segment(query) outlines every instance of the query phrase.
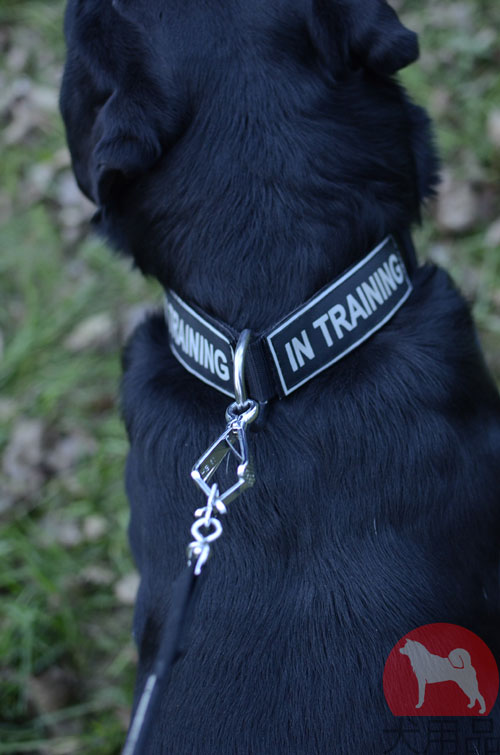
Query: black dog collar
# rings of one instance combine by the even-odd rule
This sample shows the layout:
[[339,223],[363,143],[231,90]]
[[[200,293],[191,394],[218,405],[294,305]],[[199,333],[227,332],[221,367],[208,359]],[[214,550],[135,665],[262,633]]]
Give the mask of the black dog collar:
[[[248,348],[245,370],[248,395],[260,402],[288,395],[339,360],[365,341],[391,319],[412,292],[412,285],[404,261],[393,237],[389,236],[365,257],[320,291],[305,304],[263,333],[253,338]],[[172,289],[165,293],[165,314],[169,332],[171,349],[178,360],[190,372],[206,383],[234,399],[233,372],[234,348],[240,334],[228,325],[208,315],[197,307],[186,303]]]

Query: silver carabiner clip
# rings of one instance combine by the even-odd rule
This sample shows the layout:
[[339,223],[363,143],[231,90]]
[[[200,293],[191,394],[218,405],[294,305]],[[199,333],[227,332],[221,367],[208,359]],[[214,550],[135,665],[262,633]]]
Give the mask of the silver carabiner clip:
[[250,330],[244,330],[239,338],[234,357],[234,385],[236,401],[230,405],[226,411],[227,427],[222,434],[202,456],[194,466],[190,476],[208,498],[211,493],[212,487],[210,481],[224,459],[230,454],[237,459],[237,481],[223,492],[219,492],[216,502],[223,505],[232,501],[255,482],[255,477],[252,460],[249,453],[246,432],[248,425],[257,418],[259,411],[259,406],[257,402],[247,398],[244,374],[245,358],[250,336]]

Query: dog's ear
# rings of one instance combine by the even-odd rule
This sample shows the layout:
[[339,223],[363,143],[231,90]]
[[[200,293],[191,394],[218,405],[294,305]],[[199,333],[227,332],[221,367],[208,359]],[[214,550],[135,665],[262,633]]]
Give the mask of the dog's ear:
[[153,119],[148,119],[140,104],[125,92],[117,89],[101,110],[94,125],[94,145],[90,159],[91,187],[93,197],[97,204],[104,205],[111,197],[114,189],[121,183],[129,181],[146,172],[159,158],[162,152],[158,131],[155,127]]
[[131,90],[129,85],[120,83],[113,87],[112,93],[103,94],[100,87],[81,59],[75,58],[79,64],[78,70],[72,57],[68,57],[61,93],[60,105],[76,178],[81,189],[94,203],[100,206],[105,204],[122,183],[130,181],[151,168],[161,155],[169,118],[165,116],[163,125],[159,126],[157,113],[161,105],[161,96],[154,99],[155,106],[148,109],[148,97],[146,84],[142,96]]
[[403,26],[395,12],[385,0],[312,0],[312,11],[310,19],[310,30],[311,36],[320,54],[335,77],[341,77],[351,70],[364,66],[378,74],[391,75],[418,59],[419,52],[417,35]]
[[[151,34],[146,33],[144,26],[135,22],[143,5],[148,5],[152,14],[156,3],[145,3],[141,0],[114,0],[113,4],[103,3],[99,0],[70,0],[67,7],[65,30],[68,48],[60,101],[75,173],[80,187],[99,207],[108,203],[131,181],[148,171],[177,138],[184,125],[184,110],[178,91],[165,65],[160,69],[155,63]],[[151,17],[143,14],[144,23],[150,27]]]

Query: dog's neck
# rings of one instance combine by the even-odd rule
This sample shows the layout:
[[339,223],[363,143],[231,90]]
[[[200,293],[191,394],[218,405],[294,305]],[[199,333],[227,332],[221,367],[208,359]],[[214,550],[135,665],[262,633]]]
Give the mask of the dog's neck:
[[[317,225],[313,232],[307,220],[299,221],[292,211],[281,229],[265,222],[266,208],[256,206],[248,209],[249,216],[253,218],[253,231],[248,227],[234,227],[221,225],[220,235],[211,242],[204,233],[202,246],[208,262],[199,257],[196,263],[175,264],[165,284],[209,314],[239,330],[248,327],[256,332],[264,331],[308,300],[320,290],[369,253],[386,235],[395,231],[402,254],[409,271],[414,269],[414,253],[409,229],[396,229],[378,223],[368,228],[347,218]],[[218,244],[218,240],[228,236],[234,241],[230,245]],[[320,228],[321,243],[317,241]]]
[[[392,82],[357,74],[338,91],[322,83],[298,79],[275,90],[264,82],[259,100],[256,83],[248,84],[237,110],[233,88],[245,73],[234,68],[235,82],[218,83],[216,104],[201,102],[199,112],[174,150],[122,208],[121,233],[141,268],[188,300],[237,329],[263,330],[296,307],[379,244],[387,235],[405,232],[418,213],[414,158],[403,129],[407,128],[408,106],[400,89]],[[382,139],[374,154],[373,129],[379,129]]]

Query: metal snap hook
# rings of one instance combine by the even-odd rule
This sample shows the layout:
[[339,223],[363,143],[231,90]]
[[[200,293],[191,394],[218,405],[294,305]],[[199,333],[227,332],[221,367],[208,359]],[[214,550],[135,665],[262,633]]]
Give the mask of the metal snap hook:
[[246,407],[248,400],[246,389],[244,370],[245,366],[245,358],[251,334],[250,329],[246,329],[241,332],[239,337],[234,356],[234,386],[237,409],[241,411]]

